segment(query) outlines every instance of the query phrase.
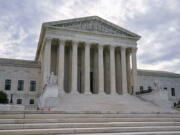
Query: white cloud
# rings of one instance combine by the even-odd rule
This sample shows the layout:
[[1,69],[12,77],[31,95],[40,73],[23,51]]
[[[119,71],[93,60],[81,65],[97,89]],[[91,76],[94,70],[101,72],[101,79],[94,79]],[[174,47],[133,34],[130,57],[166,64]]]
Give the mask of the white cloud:
[[180,65],[179,61],[180,59],[180,52],[177,51],[180,50],[179,44],[180,42],[179,36],[180,38],[180,8],[179,10],[180,2],[177,0],[163,0],[165,1],[159,0],[94,0],[89,1],[85,0],[69,0],[68,2],[65,0],[37,0],[39,1],[33,0],[29,1],[23,0],[20,2],[18,1],[10,2],[8,0],[0,2],[0,57],[17,58],[30,59],[34,59],[36,49],[40,31],[41,25],[43,22],[67,19],[79,17],[96,15],[101,17],[121,26],[141,35],[142,39],[138,43],[138,67],[147,69],[166,70],[172,71],[180,73],[179,69]]

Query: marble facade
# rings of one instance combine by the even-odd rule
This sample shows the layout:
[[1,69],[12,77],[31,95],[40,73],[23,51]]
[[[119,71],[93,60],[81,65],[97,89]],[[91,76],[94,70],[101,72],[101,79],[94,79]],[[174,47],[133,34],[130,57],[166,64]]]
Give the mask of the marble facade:
[[103,94],[101,93],[114,94],[126,94],[128,93],[133,94],[133,91],[136,91],[137,84],[137,76],[136,55],[137,45],[136,41],[141,37],[137,35],[112,24],[98,17],[88,17],[83,20],[82,18],[73,20],[68,22],[54,22],[46,23],[42,26],[46,26],[46,35],[43,40],[43,44],[41,49],[41,53],[38,53],[36,59],[42,61],[44,69],[43,70],[43,85],[45,85],[48,77],[52,71],[58,76],[58,83],[59,93],[96,93]]
[[[37,108],[39,99],[43,102],[43,106],[50,107],[61,107],[61,110],[81,110],[86,111],[90,109],[97,111],[105,109],[105,111],[122,110],[121,106],[139,106],[140,102],[143,102],[136,99],[136,93],[140,91],[142,86],[146,89],[151,86],[155,91],[154,83],[158,80],[163,86],[161,87],[168,87],[169,96],[167,98],[172,101],[171,105],[180,100],[180,76],[179,74],[154,71],[138,70],[137,67],[137,42],[140,38],[140,36],[125,29],[111,23],[97,16],[92,16],[90,17],[78,18],[60,21],[43,23],[39,39],[35,60],[31,61],[3,59],[0,59],[0,76],[0,85],[0,89],[8,94],[8,96],[15,95],[13,104],[16,104],[16,100],[23,99],[22,105],[25,105],[27,109],[32,108]],[[13,90],[7,91],[4,88],[4,81],[7,79],[11,79],[13,83]],[[23,91],[16,91],[18,83],[17,85],[16,80],[25,80],[25,86]],[[32,92],[29,92],[30,86],[30,80],[36,80],[36,91]],[[176,92],[175,98],[171,96],[171,91],[173,88]],[[30,99],[34,99],[35,103],[31,105],[28,103]],[[130,105],[129,101],[138,103]]]

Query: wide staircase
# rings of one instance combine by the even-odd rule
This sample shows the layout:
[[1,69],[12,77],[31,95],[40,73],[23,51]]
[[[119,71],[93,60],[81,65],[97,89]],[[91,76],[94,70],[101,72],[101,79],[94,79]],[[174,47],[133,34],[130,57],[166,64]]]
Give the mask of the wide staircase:
[[106,134],[117,135],[115,134],[122,135],[180,135],[180,113],[121,113],[99,113],[95,112],[73,113],[68,113],[60,111],[17,111],[5,112],[0,111],[0,135],[49,135],[72,134]]

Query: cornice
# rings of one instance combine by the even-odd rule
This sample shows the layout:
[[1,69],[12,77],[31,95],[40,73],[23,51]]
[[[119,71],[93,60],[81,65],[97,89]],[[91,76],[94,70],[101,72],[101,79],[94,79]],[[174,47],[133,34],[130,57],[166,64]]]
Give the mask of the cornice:
[[138,75],[141,76],[139,75],[146,76],[150,76],[155,77],[153,76],[158,77],[163,77],[176,78],[180,78],[180,74],[175,73],[171,72],[164,71],[150,70],[138,69]]
[[103,33],[92,31],[80,30],[69,28],[65,28],[53,26],[47,26],[46,28],[57,30],[65,31],[69,32],[73,32],[77,33],[77,32],[82,34],[97,35],[103,37],[119,38],[124,39],[131,39],[137,41],[140,39],[136,37],[125,36],[115,35],[116,34]]
[[0,59],[0,65],[3,66],[10,66],[19,67],[34,68],[39,68],[40,67],[40,63],[36,62],[37,61],[27,60],[15,59],[1,58]]

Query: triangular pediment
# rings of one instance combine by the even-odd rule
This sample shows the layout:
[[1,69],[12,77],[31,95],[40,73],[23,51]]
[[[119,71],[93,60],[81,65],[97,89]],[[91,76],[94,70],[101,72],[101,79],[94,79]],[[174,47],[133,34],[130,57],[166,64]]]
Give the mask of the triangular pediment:
[[44,25],[49,26],[64,28],[71,29],[86,31],[92,32],[96,32],[106,34],[116,35],[118,36],[129,37],[140,38],[140,36],[125,29],[109,22],[99,17],[95,16],[91,16],[91,17],[78,18],[74,19],[58,21],[45,23]]

